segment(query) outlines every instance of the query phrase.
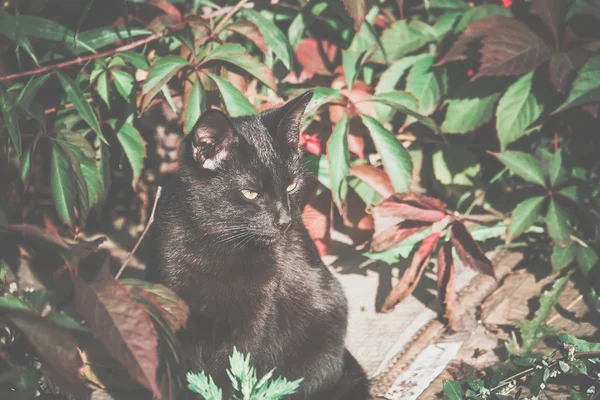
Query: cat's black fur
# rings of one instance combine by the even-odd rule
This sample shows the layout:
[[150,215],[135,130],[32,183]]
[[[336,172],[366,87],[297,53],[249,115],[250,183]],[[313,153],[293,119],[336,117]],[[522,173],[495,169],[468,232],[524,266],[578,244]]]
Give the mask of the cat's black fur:
[[[292,380],[304,378],[299,393],[291,398],[364,400],[369,398],[369,385],[364,371],[344,346],[347,323],[347,302],[340,283],[323,264],[299,216],[302,189],[305,185],[298,139],[301,117],[312,96],[309,92],[276,109],[252,116],[231,119],[215,109],[206,112],[191,133],[184,138],[180,149],[179,172],[160,200],[153,229],[153,250],[160,281],[178,293],[190,306],[189,326],[183,337],[184,349],[194,371],[203,370],[212,375],[220,386],[230,387],[225,371],[233,346],[250,355],[260,375],[275,367],[277,374]],[[259,193],[255,200],[249,200],[243,196],[242,189]],[[226,389],[226,399],[232,389]]]

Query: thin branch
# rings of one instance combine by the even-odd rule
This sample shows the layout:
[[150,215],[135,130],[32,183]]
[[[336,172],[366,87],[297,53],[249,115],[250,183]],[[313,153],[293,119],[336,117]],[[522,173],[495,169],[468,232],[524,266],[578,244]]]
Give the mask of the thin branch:
[[15,74],[8,75],[0,77],[0,82],[39,74],[46,72],[64,68],[74,65],[80,65],[90,60],[106,57],[119,52],[128,51],[158,39],[164,35],[164,31],[159,33],[155,33],[142,39],[123,46],[118,47],[107,51],[83,57],[79,57],[75,59],[57,64],[50,65],[27,71]]
[[222,18],[214,29],[213,32],[214,35],[218,35],[223,27],[237,11],[241,8],[246,4],[248,0],[241,0],[240,2],[230,9],[228,13]]
[[132,255],[133,255],[139,246],[154,221],[154,217],[157,204],[162,192],[162,187],[158,186],[156,194],[154,203],[150,217],[146,226],[144,230],[133,248],[131,252],[129,252],[114,279],[118,279],[128,264]]

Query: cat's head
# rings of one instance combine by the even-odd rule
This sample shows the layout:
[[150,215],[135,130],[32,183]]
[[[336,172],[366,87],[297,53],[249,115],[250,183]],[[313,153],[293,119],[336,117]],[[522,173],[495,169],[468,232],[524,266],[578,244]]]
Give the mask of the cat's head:
[[199,217],[205,226],[198,227],[206,237],[215,243],[240,248],[247,244],[264,246],[275,242],[289,231],[298,220],[299,210],[304,182],[301,152],[298,145],[301,120],[307,105],[312,97],[312,92],[306,92],[280,107],[253,116],[230,118],[218,110],[210,110],[203,114],[184,142],[182,149],[180,171],[193,197],[192,206],[194,214]]

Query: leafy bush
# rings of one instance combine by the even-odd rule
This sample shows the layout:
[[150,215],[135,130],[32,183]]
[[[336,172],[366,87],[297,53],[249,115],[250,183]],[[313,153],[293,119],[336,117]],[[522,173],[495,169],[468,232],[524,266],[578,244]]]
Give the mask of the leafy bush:
[[[552,381],[563,381],[562,385],[567,386],[572,399],[593,399],[597,397],[600,386],[596,376],[600,359],[600,344],[579,339],[567,334],[560,334],[558,348],[546,357],[534,356],[515,358],[510,362],[499,366],[491,378],[485,380],[479,379],[468,379],[465,386],[457,381],[447,381],[444,385],[444,393],[449,400],[463,400],[463,393],[467,398],[480,399],[525,399],[522,395],[526,387],[532,399],[538,399]],[[463,386],[467,387],[465,392]]]
[[[301,383],[302,379],[290,382],[283,378],[272,379],[274,371],[273,369],[258,380],[255,369],[250,364],[250,354],[245,356],[234,347],[233,353],[230,357],[230,367],[227,372],[232,384],[234,391],[233,400],[277,400],[289,395],[294,394]],[[201,395],[207,400],[222,400],[222,390],[216,386],[212,378],[203,372],[196,374],[190,372],[187,375],[189,389]]]
[[[427,0],[423,2],[353,1],[222,2],[223,6],[206,0],[115,1],[115,8],[93,1],[65,5],[76,19],[56,21],[54,9],[43,2],[9,3],[0,12],[0,34],[7,39],[0,48],[2,55],[0,95],[2,154],[8,155],[3,173],[0,221],[11,241],[25,235],[49,245],[64,261],[67,272],[79,306],[72,319],[85,318],[87,325],[112,353],[116,345],[99,330],[98,315],[90,315],[90,304],[100,304],[111,325],[120,326],[103,294],[113,290],[120,294],[138,323],[144,307],[150,314],[151,334],[144,339],[152,359],[115,355],[136,382],[157,394],[156,375],[171,377],[178,359],[173,333],[184,324],[187,309],[171,294],[149,284],[115,281],[104,275],[99,284],[79,285],[78,266],[94,246],[81,238],[107,217],[116,204],[131,209],[127,197],[139,196],[143,221],[158,184],[168,173],[151,162],[157,139],[142,129],[141,120],[160,104],[172,109],[181,132],[188,132],[205,109],[219,106],[235,117],[276,106],[307,89],[315,90],[299,140],[308,152],[306,165],[312,176],[310,198],[302,216],[321,254],[330,252],[332,225],[348,234],[367,256],[392,264],[412,256],[412,262],[383,306],[387,312],[413,291],[433,255],[437,253],[439,294],[444,317],[452,328],[456,318],[453,253],[467,266],[490,275],[496,275],[479,242],[499,246],[498,237],[505,237],[505,246],[532,246],[558,270],[587,277],[582,284],[588,306],[600,312],[598,253],[600,246],[600,180],[597,167],[600,92],[597,0],[509,0],[497,1]],[[20,330],[42,361],[44,350],[12,316],[25,312],[29,321],[52,333],[57,329],[44,312],[32,313],[28,293],[16,287],[4,301],[11,305],[2,309],[12,329]],[[63,348],[74,362],[43,370],[67,393],[82,389],[74,377],[83,360],[75,350],[80,340],[66,333]],[[40,371],[31,369],[37,355],[19,361],[21,382],[37,382]],[[155,351],[159,347],[173,354],[160,366]],[[181,304],[173,319],[163,312],[166,305]],[[385,230],[389,217],[401,220]]]

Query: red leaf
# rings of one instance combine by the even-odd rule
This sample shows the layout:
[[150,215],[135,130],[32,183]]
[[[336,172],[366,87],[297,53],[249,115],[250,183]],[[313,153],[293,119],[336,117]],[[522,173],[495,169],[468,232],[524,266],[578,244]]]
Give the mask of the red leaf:
[[182,20],[181,14],[175,6],[164,0],[147,0],[146,3],[160,9],[171,18],[179,22]]
[[366,4],[365,0],[342,0],[345,8],[353,19],[355,23],[357,32],[360,31],[361,26],[365,19],[367,12],[368,4]]
[[332,67],[338,49],[336,45],[332,44],[325,40],[317,42],[315,39],[307,38],[302,41],[296,48],[296,56],[299,63],[307,74],[309,78],[314,74],[325,75],[331,75]]
[[417,193],[397,193],[373,208],[376,217],[398,217],[410,220],[428,222],[436,222],[445,218],[448,214],[445,210],[446,204],[436,199],[416,194]]
[[566,93],[569,87],[570,80],[573,76],[574,72],[589,59],[590,53],[586,50],[582,48],[576,48],[568,51],[554,54],[550,59],[549,68],[549,76],[556,89],[562,93]]
[[344,214],[342,215],[344,223],[344,231],[351,239],[354,245],[362,244],[372,237],[374,230],[374,223],[372,215],[366,213],[366,205],[364,202],[353,189],[349,187],[345,200]]
[[186,327],[189,314],[189,306],[171,290],[160,284],[156,284],[134,279],[124,279],[119,282],[128,287],[132,295],[138,295],[151,303],[158,312],[168,324],[174,332]]
[[19,233],[23,235],[31,237],[42,241],[65,250],[68,249],[67,243],[59,236],[49,231],[34,225],[24,224],[10,224],[3,227],[11,231]]
[[532,71],[549,58],[553,51],[541,38],[526,25],[512,18],[504,18],[504,22],[489,28],[482,40],[482,47],[480,51],[482,55],[480,69],[473,79],[483,76],[498,76],[521,75]]
[[454,279],[455,281],[455,273],[452,252],[452,242],[446,242],[438,253],[437,268],[437,282],[438,296],[442,311],[443,318],[452,330],[456,330],[456,295]]
[[325,154],[326,146],[325,142],[318,137],[318,134],[308,135],[304,133],[300,133],[299,146],[301,147],[305,147],[307,151],[315,155],[321,155]]
[[[363,136],[359,135],[349,132],[348,139],[348,145],[349,151],[356,155],[361,159],[365,159],[364,149],[365,151],[365,142]],[[351,124],[352,126],[352,121]]]
[[452,61],[467,60],[467,53],[470,48],[470,44],[474,41],[481,38],[488,30],[495,26],[500,25],[507,20],[512,20],[512,18],[501,16],[492,16],[473,21],[467,24],[467,25],[459,37],[449,50],[437,64],[440,65]]
[[492,262],[487,258],[473,238],[463,223],[459,221],[455,221],[452,226],[452,230],[451,241],[455,248],[459,257],[465,266],[467,266],[475,270],[495,278],[496,279],[494,268]]
[[559,38],[559,20],[562,17],[563,5],[567,3],[563,0],[532,0],[532,12],[540,17],[546,26],[551,32],[553,36],[555,45],[558,45],[560,41]]
[[376,191],[380,195],[384,198],[388,198],[393,195],[395,191],[389,177],[385,171],[368,164],[353,164],[350,175],[354,176],[364,182]]
[[332,204],[330,192],[324,192],[319,195],[312,198],[310,202],[304,207],[302,214],[302,218],[309,235],[314,242],[321,256],[328,254],[333,250],[333,243],[331,237],[331,218]]
[[437,245],[441,234],[440,232],[435,232],[424,239],[416,253],[415,253],[410,266],[404,273],[400,281],[391,291],[382,307],[382,312],[389,312],[393,310],[396,305],[412,294],[421,277],[429,259],[431,254]]
[[430,226],[428,223],[417,221],[404,221],[402,222],[384,230],[384,231],[376,235],[373,239],[368,250],[375,252],[385,251],[398,245],[411,236],[425,229]]
[[95,335],[104,345],[113,357],[120,361],[122,365],[126,367],[131,377],[151,391],[156,398],[160,399],[161,395],[156,380],[156,374],[159,363],[157,346],[158,340],[154,325],[144,307],[133,299],[125,286],[114,280],[99,281],[89,285],[77,279],[75,288],[76,292],[76,310],[85,318]]
[[252,22],[245,20],[238,20],[226,26],[224,29],[232,31],[244,36],[254,43],[262,52],[266,54],[268,50],[264,37],[256,25]]
[[77,340],[70,331],[42,317],[20,313],[11,313],[8,317],[27,339],[34,349],[41,360],[44,373],[51,379],[65,392],[81,399],[89,397],[89,390],[84,384],[80,376],[80,371],[83,365],[77,346]]

